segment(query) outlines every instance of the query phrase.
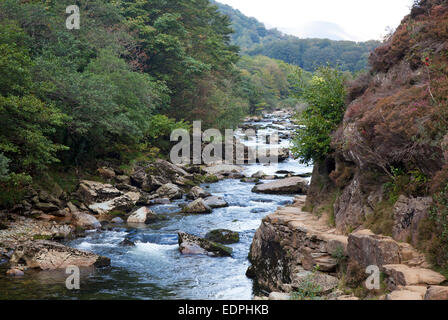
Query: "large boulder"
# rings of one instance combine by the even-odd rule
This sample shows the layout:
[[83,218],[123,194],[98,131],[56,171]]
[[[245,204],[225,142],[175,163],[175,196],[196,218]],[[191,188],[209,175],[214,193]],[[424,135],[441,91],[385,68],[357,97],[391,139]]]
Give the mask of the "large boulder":
[[175,183],[184,184],[186,179],[192,176],[187,172],[181,168],[165,160],[158,159],[154,163],[144,164],[136,167],[133,174],[131,176],[131,182],[136,186],[147,192],[151,192],[156,190],[162,186],[169,183]]
[[26,267],[44,270],[64,269],[69,266],[88,267],[104,267],[110,265],[110,259],[106,257],[100,256],[92,253],[71,248],[58,243],[44,240],[37,241],[28,241],[17,246],[10,260],[10,264],[13,266],[17,266],[24,263]]
[[289,178],[278,180],[271,182],[263,184],[257,185],[251,191],[257,193],[272,194],[306,194],[308,189],[308,183],[305,179],[298,177]]
[[400,246],[392,238],[375,234],[369,230],[360,230],[349,235],[347,249],[349,257],[360,265],[364,267],[375,265],[379,267],[390,264],[401,264],[400,255]]
[[105,184],[98,182],[85,180],[81,180],[77,193],[80,198],[84,203],[89,204],[97,203],[106,201],[123,195],[121,191],[114,187],[110,184]]
[[209,206],[211,208],[222,208],[227,207],[229,206],[227,202],[222,198],[217,196],[211,196],[204,199],[204,201],[205,205]]
[[156,214],[146,207],[142,207],[131,214],[127,220],[127,223],[132,224],[149,224],[155,222],[159,220]]
[[174,199],[181,199],[183,194],[181,189],[176,185],[171,183],[169,183],[160,187],[157,191],[157,195],[162,198],[167,198],[171,200]]
[[84,229],[97,229],[101,228],[101,223],[93,216],[84,212],[79,211],[78,208],[71,203],[69,202],[67,205],[72,215],[73,224]]
[[100,203],[96,203],[89,205],[89,209],[97,214],[106,214],[113,211],[122,211],[127,212],[133,209],[140,198],[142,194],[135,192],[129,192],[118,197],[105,202]]
[[212,209],[206,204],[202,198],[200,198],[190,203],[185,207],[183,208],[183,212],[186,213],[206,214],[212,213]]
[[206,240],[223,244],[229,244],[238,243],[240,239],[239,234],[238,232],[230,231],[232,230],[220,229],[216,229],[218,230],[213,230],[207,233],[205,237]]
[[211,256],[221,257],[232,256],[232,249],[230,248],[193,235],[179,231],[178,236],[179,249],[182,254],[203,254]]
[[198,186],[194,186],[189,192],[187,195],[187,198],[193,200],[195,200],[199,198],[206,198],[210,196],[211,196],[211,194],[200,187]]

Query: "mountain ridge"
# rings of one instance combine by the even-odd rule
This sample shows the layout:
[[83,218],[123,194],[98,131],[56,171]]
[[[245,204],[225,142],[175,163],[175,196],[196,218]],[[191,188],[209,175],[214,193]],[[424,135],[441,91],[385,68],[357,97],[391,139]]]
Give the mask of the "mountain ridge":
[[368,58],[371,52],[382,43],[378,41],[357,42],[345,40],[336,40],[312,38],[301,39],[293,35],[289,35],[277,29],[268,29],[265,24],[259,21],[255,18],[246,16],[240,11],[228,5],[212,0],[210,2],[217,6],[220,12],[230,17],[234,31],[232,38],[233,43],[241,48],[241,53],[252,56],[263,55],[275,59],[282,60],[290,64],[297,65],[307,71],[313,71],[318,67],[327,63],[334,67],[338,67],[344,71],[356,72],[368,68]]

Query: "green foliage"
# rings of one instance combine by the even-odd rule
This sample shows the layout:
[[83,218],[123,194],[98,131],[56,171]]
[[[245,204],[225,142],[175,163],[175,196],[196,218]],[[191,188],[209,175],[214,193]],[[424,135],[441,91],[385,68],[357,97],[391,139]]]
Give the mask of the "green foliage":
[[9,174],[9,164],[10,160],[1,153],[0,154],[0,181],[4,181],[8,178]]
[[444,270],[448,270],[448,182],[442,189],[433,196],[433,204],[430,209],[429,219],[420,224],[419,229],[419,239],[422,247],[428,254],[431,263]]
[[9,169],[16,173],[32,173],[44,169],[50,164],[58,161],[56,153],[67,148],[55,143],[50,139],[56,128],[62,125],[65,116],[52,104],[44,102],[34,95],[34,91],[39,88],[34,88],[32,82],[32,70],[33,64],[28,50],[25,46],[25,34],[15,23],[9,20],[2,20],[0,24],[1,31],[0,36],[0,81],[2,85],[0,91],[0,152],[10,160]]
[[322,291],[321,286],[317,284],[315,280],[317,272],[318,272],[318,266],[315,270],[302,281],[300,286],[296,291],[292,293],[291,298],[293,300],[321,300],[321,299],[320,295]]
[[398,199],[401,194],[404,194],[408,196],[415,196],[413,197],[423,196],[427,195],[428,191],[429,183],[428,185],[429,180],[427,176],[419,169],[409,170],[407,173],[403,168],[391,166],[390,170],[391,174],[392,180],[384,184],[384,190],[387,195],[390,202],[395,203]]
[[231,31],[229,18],[219,13],[216,8],[210,4],[208,0],[191,1],[187,0],[173,1],[151,0],[134,1],[124,0],[119,2],[119,6],[131,30],[137,32],[137,43],[136,52],[131,53],[136,57],[132,63],[139,69],[148,73],[157,79],[166,83],[171,92],[171,102],[166,110],[166,114],[177,119],[194,120],[202,119],[206,127],[219,127],[237,124],[244,115],[244,104],[240,100],[238,72],[234,65],[238,59],[237,47],[230,45],[230,35]]
[[331,133],[335,130],[342,120],[345,112],[345,91],[343,74],[339,71],[331,68],[327,66],[319,68],[314,75],[311,80],[304,85],[303,90],[302,98],[308,105],[304,111],[297,116],[297,123],[302,127],[297,130],[294,140],[292,151],[297,158],[300,158],[302,163],[309,163],[323,160],[332,150],[330,145],[331,141]]
[[297,104],[298,100],[292,96],[297,90],[295,78],[295,74],[301,74],[302,70],[298,67],[289,65],[281,61],[262,56],[251,57],[247,56],[243,56],[240,60],[237,65],[240,69],[242,75],[243,89],[249,102],[249,114],[259,114],[263,111],[271,111],[278,108],[293,107]]

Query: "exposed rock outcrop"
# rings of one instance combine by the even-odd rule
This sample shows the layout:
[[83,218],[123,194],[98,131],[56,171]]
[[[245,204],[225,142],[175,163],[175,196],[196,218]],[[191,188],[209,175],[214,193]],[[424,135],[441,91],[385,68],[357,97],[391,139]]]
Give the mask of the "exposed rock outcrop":
[[[251,246],[249,258],[252,264],[246,273],[249,277],[253,278],[260,287],[270,291],[292,292],[299,289],[312,282],[319,290],[318,295],[332,295],[334,290],[340,283],[336,272],[343,262],[347,267],[346,282],[355,281],[356,286],[363,285],[369,274],[366,271],[368,266],[376,266],[386,276],[385,280],[391,292],[385,298],[389,300],[413,299],[421,300],[425,297],[427,285],[435,286],[446,283],[445,277],[439,273],[429,269],[425,257],[409,244],[398,242],[390,237],[376,235],[369,230],[361,230],[351,233],[348,237],[338,234],[337,230],[329,227],[326,219],[301,211],[305,201],[305,197],[297,196],[292,207],[281,208],[276,212],[264,218],[260,227],[257,231]],[[354,275],[360,278],[353,280]]]
[[[300,283],[303,276],[303,270],[312,271],[317,265],[327,270],[334,270],[337,264],[332,255],[338,253],[344,257],[347,245],[347,237],[337,234],[327,226],[326,222],[318,219],[311,214],[302,211],[300,206],[282,208],[275,213],[264,218],[260,227],[256,233],[250,251],[249,258],[252,264],[248,273],[254,275],[257,284],[266,289],[272,291],[291,289],[293,283]],[[304,197],[299,197],[298,201],[304,202]]]

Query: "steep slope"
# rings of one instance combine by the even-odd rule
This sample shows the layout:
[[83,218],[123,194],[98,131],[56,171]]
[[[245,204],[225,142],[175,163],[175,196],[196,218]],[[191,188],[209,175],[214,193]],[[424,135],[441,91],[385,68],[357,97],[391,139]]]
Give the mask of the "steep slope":
[[442,266],[448,261],[446,240],[441,235],[446,234],[445,225],[447,218],[446,194],[448,179],[448,104],[448,68],[448,3],[442,0],[424,0],[414,6],[410,14],[405,17],[393,36],[370,56],[371,72],[352,83],[348,99],[348,106],[343,122],[333,137],[332,144],[335,151],[327,160],[316,165],[308,200],[308,206],[314,208],[329,208],[338,230],[347,233],[361,226],[369,227],[376,232],[393,236],[397,240],[410,242],[432,254],[433,262]]

